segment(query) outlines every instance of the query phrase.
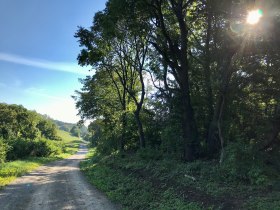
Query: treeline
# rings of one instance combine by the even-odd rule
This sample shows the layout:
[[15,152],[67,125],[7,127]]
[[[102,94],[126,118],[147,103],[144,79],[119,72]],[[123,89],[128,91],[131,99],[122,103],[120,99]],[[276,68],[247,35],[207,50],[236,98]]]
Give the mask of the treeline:
[[88,133],[87,127],[84,125],[78,125],[76,124],[63,122],[58,120],[54,120],[52,119],[55,124],[57,125],[60,130],[63,130],[72,134],[73,136],[80,137],[84,138]]
[[[82,90],[76,92],[76,105],[82,118],[94,120],[89,127],[91,141],[102,152],[131,152],[143,148],[149,148],[151,158],[155,155],[162,157],[172,157],[189,161],[200,159],[216,159],[227,164],[230,170],[245,176],[251,173],[258,177],[265,173],[264,166],[279,167],[280,138],[280,66],[279,17],[272,12],[274,8],[279,8],[279,1],[270,0],[255,5],[252,1],[229,1],[143,0],[109,0],[104,10],[95,14],[92,26],[88,29],[80,27],[76,34],[82,49],[78,57],[79,64],[83,66],[91,66],[94,71],[94,75],[81,80],[83,86]],[[263,11],[263,16],[258,24],[252,25],[246,22],[247,11],[260,7]]]
[[30,111],[20,105],[11,105],[0,103],[0,163],[6,160],[12,160],[22,158],[29,156],[47,156],[53,153],[57,153],[61,150],[60,146],[53,141],[53,142],[47,140],[61,140],[57,133],[57,126],[50,120],[39,114],[34,111]]

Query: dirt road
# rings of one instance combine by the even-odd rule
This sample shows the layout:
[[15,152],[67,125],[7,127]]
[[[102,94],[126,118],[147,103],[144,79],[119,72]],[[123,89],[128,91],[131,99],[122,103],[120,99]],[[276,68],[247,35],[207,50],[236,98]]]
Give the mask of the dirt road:
[[36,210],[56,210],[61,209],[66,210],[70,209],[83,210],[112,210],[117,209],[105,196],[87,183],[84,177],[79,170],[79,162],[84,159],[87,152],[86,146],[82,144],[77,154],[72,156],[68,159],[57,161],[41,167],[29,174],[17,179],[3,190],[0,191],[0,210],[21,210],[25,209]]

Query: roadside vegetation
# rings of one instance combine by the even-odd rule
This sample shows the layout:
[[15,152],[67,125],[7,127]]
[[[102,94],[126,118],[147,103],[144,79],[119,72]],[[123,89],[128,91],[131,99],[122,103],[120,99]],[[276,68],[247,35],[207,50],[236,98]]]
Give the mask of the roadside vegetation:
[[215,161],[206,161],[198,160],[190,163],[186,163],[169,158],[164,158],[159,153],[146,155],[152,151],[142,150],[132,155],[116,154],[106,155],[98,153],[95,147],[91,152],[87,160],[81,163],[81,169],[92,184],[105,193],[111,200],[122,205],[123,209],[131,210],[135,209],[156,209],[167,210],[171,209],[182,210],[224,209],[229,210],[242,209],[261,210],[280,209],[280,186],[279,177],[276,171],[267,171],[266,183],[260,182],[258,174],[247,173],[244,171],[232,172],[232,168],[248,167],[244,164],[236,165],[228,162],[220,165]]
[[33,170],[39,166],[48,162],[60,159],[65,158],[75,153],[78,149],[80,141],[80,137],[70,135],[70,133],[58,129],[51,119],[46,118],[38,113],[28,110],[21,106],[15,105],[0,104],[0,122],[1,120],[0,129],[0,188],[8,184],[17,177]]
[[[105,9],[95,14],[91,27],[78,29],[76,35],[82,49],[78,57],[79,64],[94,69],[94,74],[81,80],[83,88],[75,92],[76,106],[82,119],[91,121],[86,139],[96,148],[96,154],[80,166],[91,182],[113,199],[121,203],[126,209],[275,209],[279,209],[280,141],[280,56],[279,39],[280,18],[273,11],[280,6],[279,1],[273,0],[259,2],[234,0],[230,1],[142,0],[108,0]],[[258,14],[251,18],[250,14]]]

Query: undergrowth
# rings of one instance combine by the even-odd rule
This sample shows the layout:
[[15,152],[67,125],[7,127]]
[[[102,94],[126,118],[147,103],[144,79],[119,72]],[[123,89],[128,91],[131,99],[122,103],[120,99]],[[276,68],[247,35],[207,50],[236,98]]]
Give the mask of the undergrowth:
[[238,177],[234,179],[232,174],[228,171],[226,166],[222,166],[214,161],[203,161],[201,160],[190,163],[184,163],[177,160],[157,158],[152,159],[143,157],[143,151],[134,155],[123,155],[118,154],[110,155],[100,155],[93,149],[89,159],[81,163],[81,168],[88,178],[90,182],[99,189],[107,194],[110,199],[122,205],[124,209],[190,209],[194,210],[199,209],[258,209],[262,210],[269,209],[280,209],[280,194],[279,190],[275,185],[277,179],[270,179],[266,177],[269,181],[257,183],[249,180],[243,180]]

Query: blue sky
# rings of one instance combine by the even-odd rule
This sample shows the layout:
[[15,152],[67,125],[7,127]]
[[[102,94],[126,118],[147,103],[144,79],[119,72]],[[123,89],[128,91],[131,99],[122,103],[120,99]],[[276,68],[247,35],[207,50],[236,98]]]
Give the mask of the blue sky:
[[81,85],[78,81],[78,78],[84,78],[88,73],[88,68],[82,68],[77,65],[76,59],[80,49],[77,41],[74,36],[78,26],[89,27],[96,12],[104,9],[106,0],[84,0],[80,1],[74,0],[0,0],[0,89],[0,102],[4,102],[10,104],[20,104],[31,110],[35,110],[40,113],[47,114],[53,118],[67,122],[77,122],[79,118],[75,109],[74,101],[71,97],[76,89],[80,89]]

